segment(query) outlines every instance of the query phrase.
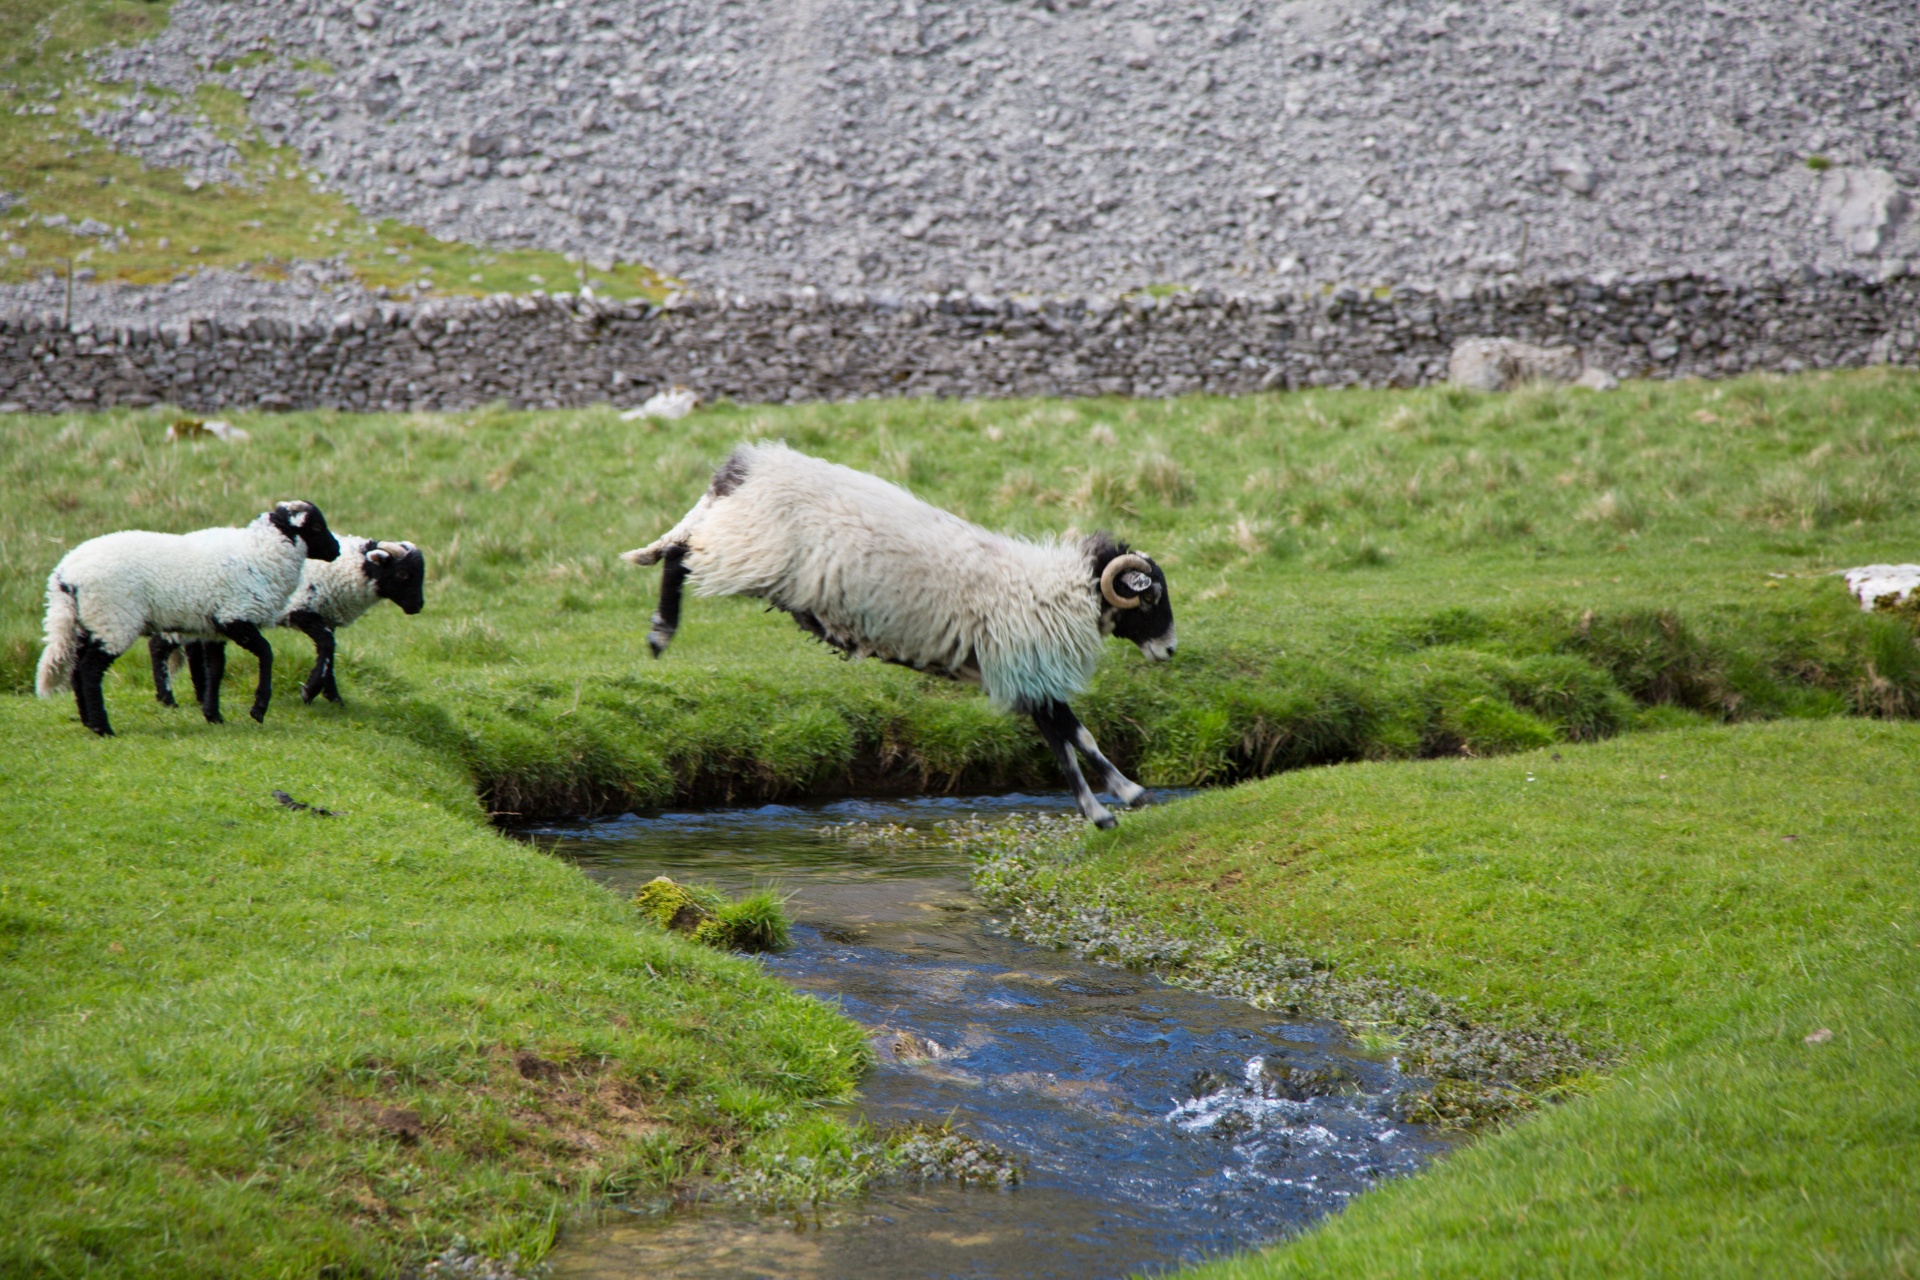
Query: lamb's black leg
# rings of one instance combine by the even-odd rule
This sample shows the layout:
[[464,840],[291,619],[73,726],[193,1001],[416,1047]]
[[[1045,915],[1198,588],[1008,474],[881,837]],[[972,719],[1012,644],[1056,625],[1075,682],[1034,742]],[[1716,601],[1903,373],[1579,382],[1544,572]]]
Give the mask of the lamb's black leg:
[[684,563],[686,549],[683,544],[668,547],[662,554],[663,573],[660,599],[647,639],[650,649],[656,658],[663,655],[678,627],[680,615],[682,591],[688,571]]
[[82,722],[88,728],[100,736],[112,736],[112,730],[105,711],[102,687],[103,676],[118,655],[109,653],[94,637],[88,635],[83,637],[72,678]]
[[[209,723],[223,723],[220,707],[220,695],[225,666],[225,643],[217,640],[192,642],[189,646],[190,665],[194,665],[197,690],[205,719]],[[198,656],[197,666],[192,656],[197,650]]]
[[1102,753],[1095,739],[1066,704],[1057,704],[1063,714],[1065,723],[1070,726],[1070,738],[1086,758],[1103,773],[1106,788],[1122,805],[1131,807],[1147,794],[1146,789],[1126,777]]
[[335,639],[332,627],[318,614],[305,610],[289,613],[285,624],[301,631],[313,641],[316,652],[316,664],[302,688],[303,702],[310,704],[315,697],[323,694],[330,700],[337,703],[342,701],[334,680]]
[[196,703],[204,707],[206,702],[207,680],[207,666],[206,651],[217,645],[221,647],[224,658],[224,645],[220,642],[187,641],[184,647],[186,660],[190,675]]
[[156,700],[163,706],[174,707],[178,705],[172,690],[169,663],[171,655],[180,647],[159,634],[149,637],[149,652],[152,676]]
[[1079,725],[1066,704],[1055,701],[1032,711],[1032,717],[1039,732],[1051,750],[1074,795],[1077,804],[1084,817],[1102,829],[1110,829],[1116,825],[1116,819],[1094,796],[1081,773],[1074,749],[1073,732]]
[[242,621],[229,623],[216,623],[216,630],[223,636],[233,641],[255,657],[259,665],[259,674],[254,701],[249,714],[258,722],[262,722],[270,701],[272,664],[273,660],[271,648],[254,623]]

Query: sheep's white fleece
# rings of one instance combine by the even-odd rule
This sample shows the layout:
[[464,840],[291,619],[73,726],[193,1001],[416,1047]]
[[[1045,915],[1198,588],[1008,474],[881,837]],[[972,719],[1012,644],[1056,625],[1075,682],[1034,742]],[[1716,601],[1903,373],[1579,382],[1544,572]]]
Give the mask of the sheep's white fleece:
[[161,632],[212,635],[216,621],[272,625],[298,583],[305,560],[304,544],[276,528],[269,511],[242,528],[212,528],[181,535],[136,531],[117,532],[83,542],[61,559],[48,580],[45,646],[36,675],[38,695],[49,698],[68,687],[82,631],[90,633],[112,655],[123,653],[142,636]]
[[816,618],[830,637],[858,656],[875,656],[979,682],[993,704],[1002,710],[1027,709],[1083,692],[1103,649],[1102,612],[1087,547],[1078,541],[1032,542],[987,531],[869,474],[804,455],[779,444],[741,445],[746,476],[730,494],[703,497],[681,523],[650,546],[626,554],[633,563],[651,564],[676,542],[687,546],[685,564],[699,595],[750,595]]
[[336,629],[348,626],[381,601],[375,582],[365,571],[366,553],[375,546],[383,546],[398,559],[408,550],[399,544],[374,540],[335,532],[341,554],[333,561],[306,560],[298,585],[275,620],[276,625],[284,626],[289,615],[297,610],[315,613]]

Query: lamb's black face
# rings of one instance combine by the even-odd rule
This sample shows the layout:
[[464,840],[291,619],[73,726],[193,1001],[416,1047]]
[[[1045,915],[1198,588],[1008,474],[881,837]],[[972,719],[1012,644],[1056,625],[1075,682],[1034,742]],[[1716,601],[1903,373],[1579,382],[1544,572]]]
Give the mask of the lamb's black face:
[[424,584],[425,570],[423,553],[410,543],[376,544],[368,549],[363,565],[367,577],[373,581],[376,595],[393,602],[409,615],[417,614],[424,606]]
[[1113,634],[1136,644],[1146,656],[1159,662],[1169,659],[1177,648],[1177,639],[1167,580],[1159,566],[1141,553],[1130,553],[1125,545],[1100,538],[1093,555],[1095,575],[1103,575],[1113,560],[1122,555],[1134,556],[1145,564],[1126,567],[1111,577],[1112,595],[1122,602],[1139,602],[1125,606],[1103,598],[1103,623]]
[[338,558],[340,551],[338,541],[328,529],[324,517],[318,508],[304,501],[290,501],[277,504],[271,516],[272,521],[289,539],[304,542],[306,558],[329,562]]

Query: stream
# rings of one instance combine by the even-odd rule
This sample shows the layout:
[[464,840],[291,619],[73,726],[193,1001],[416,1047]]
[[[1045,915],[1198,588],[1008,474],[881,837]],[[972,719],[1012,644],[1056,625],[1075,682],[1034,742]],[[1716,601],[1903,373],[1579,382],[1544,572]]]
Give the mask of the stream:
[[1009,939],[970,890],[966,856],[936,847],[861,849],[819,829],[856,820],[927,828],[977,815],[1072,809],[1066,794],[924,797],[672,812],[534,828],[522,833],[625,897],[658,874],[738,892],[770,885],[792,895],[793,946],[760,962],[796,988],[830,1001],[871,1031],[879,1062],[863,1085],[857,1111],[878,1126],[941,1122],[1017,1155],[1025,1178],[1014,1189],[896,1184],[817,1215],[759,1215],[712,1206],[627,1214],[565,1236],[549,1260],[554,1280],[678,1277],[1115,1277],[1154,1272],[1274,1240],[1332,1211],[1377,1180],[1418,1169],[1446,1140],[1389,1114],[1394,1094],[1419,1082],[1353,1049],[1337,1027],[1260,1011]]

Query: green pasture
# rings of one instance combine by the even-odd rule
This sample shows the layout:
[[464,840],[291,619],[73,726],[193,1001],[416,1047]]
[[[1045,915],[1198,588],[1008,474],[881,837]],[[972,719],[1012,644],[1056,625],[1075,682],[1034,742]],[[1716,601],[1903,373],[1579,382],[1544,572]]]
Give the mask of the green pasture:
[[[725,956],[665,935],[564,867],[486,829],[485,820],[708,797],[1052,782],[1051,761],[1028,725],[992,714],[977,694],[889,666],[843,662],[752,601],[691,599],[670,656],[651,660],[643,640],[659,577],[616,559],[677,521],[735,441],[769,437],[882,474],[984,524],[1030,534],[1110,528],[1166,565],[1181,630],[1179,657],[1157,667],[1116,641],[1080,709],[1119,762],[1153,785],[1215,783],[1340,762],[1121,821],[1120,843],[1078,868],[1163,920],[1186,914],[1435,990],[1493,1019],[1546,1020],[1619,1057],[1618,1077],[1376,1196],[1262,1265],[1391,1272],[1501,1270],[1679,1270],[1690,1230],[1867,1271],[1903,1263],[1901,1101],[1911,951],[1881,954],[1910,902],[1900,790],[1871,784],[1910,773],[1920,697],[1920,660],[1907,619],[1861,613],[1831,570],[1911,557],[1920,377],[1881,371],[1587,392],[1326,392],[1221,400],[718,406],[673,424],[622,422],[611,409],[433,415],[231,414],[250,441],[166,443],[167,409],[0,420],[0,935],[11,1056],[0,1068],[0,1271],[29,1275],[383,1275],[419,1261],[455,1232],[529,1257],[589,1202],[669,1190],[767,1151],[848,1151],[846,1131],[811,1109],[854,1089],[864,1058],[858,1030]],[[419,542],[429,561],[426,612],[381,608],[339,637],[343,707],[299,703],[310,646],[279,631],[276,698],[264,726],[157,706],[141,652],[120,660],[105,685],[116,738],[86,735],[69,701],[31,698],[45,577],[67,547],[109,529],[233,525],[292,495],[316,501],[338,530]],[[1270,867],[1274,821],[1297,824],[1298,871]],[[276,788],[336,816],[280,807]]]
[[[1608,736],[1636,725],[1859,713],[1904,716],[1920,705],[1920,661],[1902,621],[1862,614],[1830,570],[1910,554],[1920,379],[1894,371],[1857,374],[1511,394],[1337,392],[1175,402],[900,402],[709,410],[675,424],[625,423],[610,409],[399,416],[235,415],[250,443],[165,443],[167,409],[0,422],[0,690],[29,690],[45,576],[66,547],[103,530],[242,523],[280,497],[312,499],[339,530],[419,542],[429,558],[428,610],[415,620],[384,608],[340,637],[346,709],[296,705],[306,641],[282,635],[278,716],[375,725],[461,760],[497,814],[555,813],[692,795],[755,796],[852,785],[978,786],[1051,777],[1051,765],[1030,726],[993,714],[974,693],[895,668],[839,662],[751,600],[692,600],[671,654],[654,662],[641,644],[659,578],[615,558],[671,526],[703,491],[711,468],[741,438],[774,438],[887,476],[981,523],[1033,535],[1107,527],[1159,558],[1169,572],[1183,645],[1163,669],[1117,642],[1081,709],[1116,756],[1152,783],[1194,785],[1343,760],[1490,754]],[[112,670],[106,697],[122,733],[150,733],[181,718],[152,704],[138,655]],[[50,732],[68,713],[44,707]]]

